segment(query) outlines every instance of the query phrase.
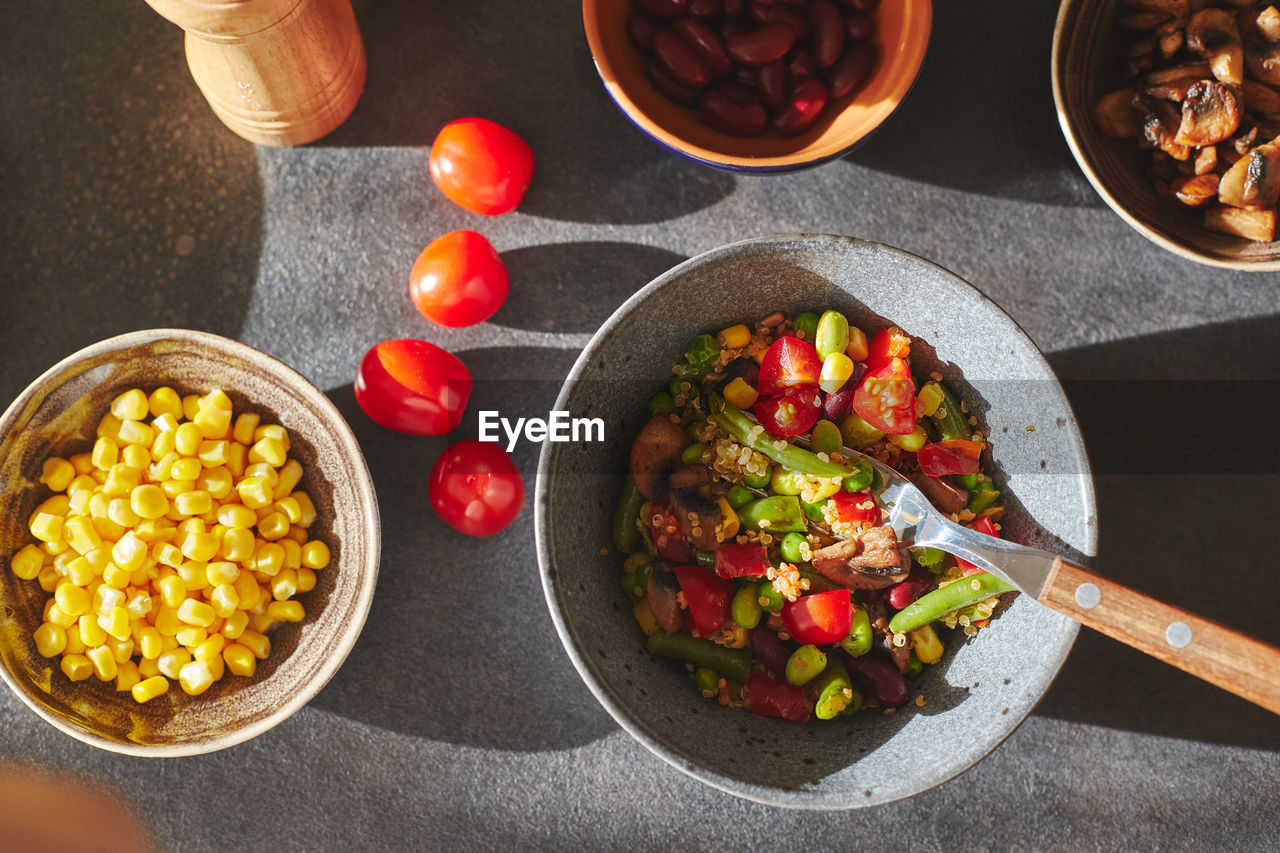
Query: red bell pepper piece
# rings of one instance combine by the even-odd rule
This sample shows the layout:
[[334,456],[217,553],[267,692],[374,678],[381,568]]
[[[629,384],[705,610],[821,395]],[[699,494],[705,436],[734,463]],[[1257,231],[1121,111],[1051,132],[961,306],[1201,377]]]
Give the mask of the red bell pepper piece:
[[848,636],[852,625],[853,607],[848,589],[841,588],[829,591],[800,596],[797,600],[784,604],[780,614],[787,634],[801,644],[826,645],[839,642]]
[[773,716],[803,723],[809,719],[813,704],[806,695],[803,687],[791,685],[785,681],[757,671],[750,676],[745,686],[746,702],[752,713],[761,716]]
[[878,524],[880,520],[880,511],[870,491],[863,491],[851,493],[840,491],[830,498],[840,521],[848,523],[863,523]]
[[722,578],[754,577],[765,575],[771,566],[767,556],[766,548],[762,545],[748,542],[743,544],[731,543],[723,543],[715,550],[715,573]]
[[667,559],[677,563],[687,563],[693,560],[693,548],[681,535],[676,517],[664,506],[659,504],[652,504],[649,521],[655,545],[660,554]]
[[927,444],[917,451],[916,458],[922,472],[928,476],[939,477],[950,475],[966,475],[978,473],[979,460],[983,446],[981,442],[958,439],[953,439]]
[[[997,538],[1001,538],[990,516],[981,516],[967,526],[971,529]],[[969,562],[957,557],[956,561],[958,566],[962,569],[962,576],[968,576],[986,571]]]
[[684,597],[691,625],[691,632],[696,636],[707,636],[716,632],[731,619],[731,603],[735,590],[733,583],[717,576],[710,570],[696,565],[684,565],[673,569]]

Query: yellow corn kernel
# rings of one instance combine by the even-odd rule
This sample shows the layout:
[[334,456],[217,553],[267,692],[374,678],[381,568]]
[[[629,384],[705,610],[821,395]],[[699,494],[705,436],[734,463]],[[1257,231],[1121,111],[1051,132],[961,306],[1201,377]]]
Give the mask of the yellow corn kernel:
[[127,600],[126,607],[132,619],[144,619],[150,616],[153,605],[153,598],[147,591],[130,587],[127,591]]
[[172,387],[162,386],[151,393],[148,398],[148,410],[151,415],[157,418],[167,415],[176,419],[183,417],[183,410],[182,399]]
[[265,424],[257,427],[254,432],[253,439],[255,443],[265,438],[270,438],[278,441],[282,444],[286,451],[291,447],[291,441],[287,431],[283,426],[276,424]]
[[204,439],[217,440],[225,438],[230,431],[232,412],[228,409],[224,409],[214,406],[205,405],[200,407],[192,421]]
[[217,388],[211,390],[197,400],[200,407],[211,407],[222,411],[231,412],[233,408],[233,402],[223,389]]
[[51,658],[61,653],[65,650],[67,642],[67,633],[64,626],[50,622],[44,622],[32,633],[38,652],[46,658]]
[[912,643],[912,647],[921,663],[926,664],[938,663],[944,652],[943,646],[935,630],[931,624],[927,624],[920,628],[909,632],[909,636]]
[[647,636],[654,634],[658,629],[657,621],[646,598],[642,598],[637,601],[633,608],[633,615],[642,631]]
[[206,641],[208,636],[208,632],[204,628],[195,626],[185,626],[179,629],[175,637],[178,644],[189,649],[194,649]]
[[229,528],[252,528],[257,522],[257,517],[253,510],[239,504],[224,504],[218,508],[218,522]]
[[154,627],[148,626],[142,628],[139,632],[137,644],[143,659],[156,659],[162,651],[162,640],[160,632]]
[[164,637],[173,637],[181,626],[177,616],[177,608],[162,604],[156,612],[153,623],[156,630]]
[[137,665],[130,660],[118,663],[116,682],[116,692],[129,692],[141,679]]
[[180,425],[177,429],[175,435],[175,451],[183,457],[194,457],[199,451],[200,444],[204,439],[199,428],[195,423],[187,422]]
[[301,463],[295,459],[290,459],[279,469],[277,482],[274,491],[274,496],[278,500],[288,497],[297,487],[301,480],[304,472]]
[[167,542],[159,542],[152,546],[152,555],[156,562],[160,564],[176,568],[182,564],[183,560],[182,552],[177,546]]
[[824,358],[820,371],[819,386],[825,393],[834,393],[842,388],[851,377],[853,372],[853,362],[848,355],[842,352],[831,352]]
[[292,539],[286,538],[279,541],[284,550],[284,556],[283,567],[297,570],[303,567],[301,560],[301,545]]
[[213,505],[211,496],[207,491],[193,490],[178,495],[175,499],[174,506],[178,513],[185,516],[203,515],[211,510]]
[[93,468],[92,461],[90,453],[83,453],[70,456],[68,460],[72,465],[78,475],[88,475]]
[[269,619],[281,622],[301,622],[305,616],[305,610],[301,602],[294,600],[281,601],[277,600],[268,604],[266,614]]
[[87,680],[93,673],[93,663],[83,654],[64,654],[61,660],[61,668],[64,674],[73,682]]
[[318,540],[312,540],[301,546],[301,560],[303,566],[314,570],[318,570],[326,568],[331,558],[329,547],[323,542]]
[[15,575],[24,580],[31,580],[36,578],[43,567],[43,560],[44,556],[34,544],[27,544],[15,553],[10,562],[11,568]]
[[66,646],[64,650],[64,654],[79,654],[83,655],[87,650],[87,646],[84,642],[77,626],[74,625],[66,627]]
[[105,645],[111,649],[114,656],[118,664],[131,660],[135,644],[134,639],[130,638],[129,639],[110,641]]
[[109,587],[119,589],[123,589],[130,584],[132,576],[130,570],[125,569],[113,563],[109,563],[103,570],[103,583]]
[[283,547],[276,543],[262,542],[255,550],[253,565],[254,570],[265,574],[270,577],[274,577],[283,566],[284,552]]
[[101,584],[94,589],[91,595],[91,611],[99,615],[109,614],[115,607],[124,605],[125,594],[119,589],[111,587],[105,584]]
[[99,680],[106,681],[114,679],[118,669],[117,662],[111,650],[105,646],[101,645],[87,649],[86,655],[92,666],[93,672]]
[[177,574],[184,581],[188,594],[208,588],[207,571],[207,563],[200,561],[187,561],[177,568]]
[[914,431],[910,434],[906,435],[885,435],[886,439],[906,451],[914,453],[922,448],[928,439],[923,427],[917,424]]
[[286,536],[291,526],[289,520],[280,512],[272,511],[259,521],[258,528],[259,535],[264,539],[270,541],[276,541]]
[[79,616],[75,614],[70,614],[55,603],[47,609],[44,616],[45,620],[66,629],[70,629],[76,625]]
[[118,439],[121,444],[148,447],[154,439],[155,431],[148,425],[132,420],[123,420],[118,430]]
[[304,593],[308,592],[316,587],[317,577],[313,570],[306,568],[297,568],[298,582],[298,593]]
[[864,362],[867,358],[869,354],[868,342],[865,333],[858,327],[850,325],[849,330],[849,342],[845,350],[846,355],[854,362]]
[[169,479],[194,482],[204,470],[199,459],[191,456],[180,456],[171,464],[169,472]]
[[177,536],[176,527],[172,521],[162,517],[154,520],[145,520],[134,528],[135,534],[143,541],[154,545],[158,543],[171,543]]
[[141,680],[154,677],[159,674],[158,663],[158,658],[145,658],[138,661],[138,669]]
[[216,659],[220,659],[222,651],[227,644],[227,638],[220,634],[211,634],[206,641],[200,644],[194,651],[193,656],[195,660],[210,662]]
[[179,648],[180,644],[176,638],[176,634],[172,636],[161,634],[161,654],[167,651]]
[[[145,703],[167,692],[169,688],[169,680],[161,675],[154,675],[140,681],[131,688],[131,694],[134,700],[139,703]],[[143,667],[138,667],[141,675]]]
[[153,458],[148,448],[134,444],[129,444],[121,452],[121,463],[131,469],[136,470],[140,473],[148,468]]
[[218,554],[221,543],[216,535],[206,532],[192,532],[182,541],[181,550],[184,556],[193,561],[206,562]]
[[113,522],[125,528],[132,528],[141,523],[141,518],[134,512],[127,496],[113,498],[108,504],[108,518]]
[[64,516],[37,510],[31,517],[29,523],[29,530],[34,537],[42,542],[51,543],[61,541],[65,520]]
[[209,664],[203,661],[191,661],[180,668],[178,679],[182,690],[189,695],[196,696],[202,694],[212,685],[214,678]]
[[182,406],[182,417],[189,421],[193,420],[199,409],[199,396],[194,394],[185,395],[181,398]]
[[207,491],[215,500],[222,500],[229,495],[234,485],[234,478],[230,470],[224,464],[214,467],[205,469],[196,480],[197,488]]
[[241,634],[237,641],[241,645],[249,649],[257,660],[264,660],[269,656],[271,645],[269,638],[265,635],[255,630],[246,628]]
[[223,636],[230,640],[235,640],[239,638],[247,628],[249,619],[248,613],[243,610],[237,610],[235,613],[225,619],[219,633]]
[[236,420],[232,431],[234,440],[244,445],[251,445],[254,440],[254,433],[259,424],[260,416],[253,413],[242,413]]
[[234,583],[241,573],[239,567],[234,563],[227,561],[217,561],[208,563],[206,570],[206,576],[209,584],[216,587],[221,584],[227,584]]
[[308,541],[309,537],[307,530],[299,525],[292,525],[286,538],[300,545]]
[[110,636],[117,640],[124,641],[130,637],[131,631],[128,612],[124,607],[118,606],[111,610],[110,614],[98,617],[97,624]]
[[234,675],[245,677],[252,677],[256,671],[257,658],[249,648],[239,643],[231,643],[224,648],[221,654],[227,670]]
[[945,399],[941,386],[936,382],[928,382],[922,386],[916,397],[921,407],[921,414],[932,417]]
[[284,601],[293,597],[298,591],[298,579],[296,569],[284,568],[271,581],[270,586],[272,597],[277,601]]
[[758,391],[739,376],[728,384],[723,391],[725,400],[740,409],[748,409],[755,404],[758,398]]
[[180,416],[169,413],[165,413],[155,418],[152,422],[151,427],[156,431],[157,435],[167,433],[175,433],[181,423]]
[[164,493],[169,498],[175,498],[179,495],[192,490],[195,488],[195,480],[179,480],[169,479],[161,482],[160,487]]
[[96,440],[91,452],[91,460],[94,468],[105,471],[118,462],[119,448],[117,444],[113,439],[103,435]]
[[237,609],[242,610],[248,610],[256,606],[262,599],[262,593],[261,588],[251,572],[241,572],[233,583],[238,599]]
[[216,615],[225,618],[234,615],[239,603],[239,597],[233,584],[223,583],[215,586],[209,596],[210,605]]
[[48,486],[53,492],[60,492],[65,491],[76,476],[75,469],[68,460],[58,457],[51,457],[42,464],[42,473],[38,481]]
[[91,497],[89,505],[89,516],[96,518],[108,518],[108,511],[110,500],[107,496],[99,491]]
[[79,586],[86,586],[98,576],[98,571],[88,559],[82,556],[71,560],[67,565],[66,577],[73,584]]
[[130,494],[130,505],[133,511],[141,518],[145,520],[159,519],[169,511],[169,498],[160,487],[153,484],[144,484],[134,488]]
[[58,606],[64,613],[77,617],[90,611],[91,597],[89,592],[84,588],[73,583],[63,583],[56,589],[54,597]]
[[288,496],[276,501],[273,505],[274,511],[284,516],[290,524],[296,524],[301,520],[302,514],[301,507],[295,499]]
[[237,484],[236,489],[241,501],[245,507],[255,510],[270,505],[274,498],[272,487],[263,479],[259,477],[246,477]]
[[317,515],[315,507],[308,494],[302,491],[296,491],[290,496],[298,502],[302,515],[301,519],[297,524],[303,528],[308,528],[315,522]]
[[247,463],[247,446],[239,443],[235,443],[228,446],[228,458],[226,466],[235,477],[239,477],[243,476]]
[[57,539],[59,540],[42,542],[40,546],[43,551],[50,555],[56,556],[69,550],[69,546],[61,539]]
[[256,541],[252,530],[244,528],[234,528],[226,531],[222,539],[218,555],[227,561],[240,562],[250,559],[254,553]]
[[157,665],[160,673],[170,678],[177,678],[179,672],[191,659],[190,651],[184,647],[179,646],[162,652],[157,659]]
[[69,502],[69,514],[87,515],[89,511],[89,505],[95,493],[97,483],[92,483],[89,487],[73,487],[68,490]]
[[157,431],[150,448],[150,453],[153,463],[172,453],[176,453],[176,433],[177,425],[175,421],[172,429],[161,431],[157,424]]
[[119,463],[110,467],[102,487],[102,493],[109,498],[121,498],[128,497],[132,491],[141,484],[141,470]]
[[214,611],[207,603],[194,599],[188,598],[179,605],[177,612],[178,619],[182,622],[200,627],[208,627],[213,621],[216,615]]
[[250,448],[248,455],[248,462],[253,463],[264,462],[276,468],[284,465],[287,460],[287,452],[284,446],[279,440],[269,437],[264,437],[253,444]]
[[147,471],[147,478],[150,482],[158,484],[169,478],[170,471],[174,462],[183,457],[175,450],[171,450],[162,454],[152,453],[153,461]]
[[746,347],[750,343],[751,333],[748,327],[744,324],[738,324],[727,328],[720,332],[718,336],[718,340],[724,348],[735,349]]

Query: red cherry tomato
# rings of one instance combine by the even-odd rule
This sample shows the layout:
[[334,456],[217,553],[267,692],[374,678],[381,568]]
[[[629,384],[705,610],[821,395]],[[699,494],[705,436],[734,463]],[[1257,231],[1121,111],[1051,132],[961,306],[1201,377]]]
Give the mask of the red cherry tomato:
[[486,119],[470,117],[455,120],[444,127],[434,140],[429,159],[429,171],[434,181],[447,198],[467,210],[484,215],[500,215],[514,210],[520,203],[532,180],[534,161],[532,150],[520,136],[500,124]]
[[[971,529],[997,538],[1002,538],[990,516],[981,516],[967,526]],[[964,576],[968,576],[986,571],[969,562],[957,557],[956,562],[961,569]]]
[[383,427],[401,432],[423,435],[439,435],[457,429],[472,388],[472,380],[468,369],[456,356],[429,342],[412,339],[396,339],[382,342],[370,349],[361,361],[354,383],[356,401],[367,415]]
[[869,367],[874,369],[894,358],[905,358],[910,352],[911,337],[895,326],[878,328],[868,344],[868,354],[866,362]]
[[916,455],[921,470],[926,476],[937,477],[952,475],[966,475],[978,473],[982,443],[968,440],[954,439],[923,445]]
[[454,327],[468,326],[484,321],[494,314],[504,301],[509,289],[508,271],[489,241],[477,232],[466,230],[457,230],[445,234],[432,241],[416,259],[410,274],[410,296],[418,310],[428,319],[441,326]]
[[776,340],[766,352],[760,364],[757,388],[760,395],[767,397],[783,393],[797,386],[818,385],[823,360],[812,345],[798,338],[788,336]]
[[820,417],[822,410],[820,393],[816,385],[803,387],[775,397],[761,397],[752,408],[758,420],[771,434],[778,436],[787,436],[801,434],[810,430]]
[[731,619],[731,603],[735,590],[733,582],[717,576],[711,570],[695,565],[678,566],[674,570],[687,606],[693,635],[704,637],[714,633]]
[[853,607],[848,589],[841,588],[833,590],[801,596],[797,600],[784,604],[781,613],[783,624],[788,634],[800,644],[825,645],[840,642],[848,636],[852,625]]
[[770,567],[765,546],[749,542],[744,544],[732,543],[722,543],[715,551],[715,573],[723,578],[754,577],[765,575]]
[[682,537],[677,520],[665,506],[652,503],[649,522],[656,547],[662,556],[677,563],[687,563],[694,558],[692,546]]
[[870,491],[864,491],[852,493],[841,491],[833,495],[830,499],[840,521],[850,523],[863,523],[878,524],[880,519],[880,511]]
[[520,513],[525,495],[524,483],[509,454],[499,444],[471,439],[453,444],[442,453],[432,468],[428,491],[431,506],[444,521],[461,533],[476,537],[492,536],[508,526]]
[[808,721],[813,705],[807,696],[803,687],[792,685],[781,679],[772,677],[762,672],[753,672],[745,685],[745,693],[748,705],[753,714],[761,716],[774,716],[798,722]]
[[853,411],[870,425],[883,432],[894,435],[910,435],[915,429],[915,387],[905,362],[894,356],[886,363],[868,373],[856,390],[853,402]]

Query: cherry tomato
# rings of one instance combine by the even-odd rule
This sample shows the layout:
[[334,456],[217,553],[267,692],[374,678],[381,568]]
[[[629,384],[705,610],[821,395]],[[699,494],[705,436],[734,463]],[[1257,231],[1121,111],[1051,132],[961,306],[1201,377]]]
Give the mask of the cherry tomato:
[[678,563],[686,563],[692,560],[694,556],[692,546],[682,537],[677,520],[666,507],[660,504],[652,504],[649,521],[656,548],[663,557]]
[[[997,538],[1001,538],[990,516],[981,516],[967,526],[971,529]],[[961,569],[964,576],[986,572],[970,562],[957,557],[956,562]]]
[[868,367],[874,369],[894,358],[904,358],[909,355],[911,339],[908,335],[895,326],[886,328],[882,327],[878,329],[868,343],[868,355],[866,360]]
[[693,635],[704,637],[714,633],[731,619],[731,603],[735,590],[733,582],[717,576],[711,570],[695,565],[678,566],[674,570],[687,606]]
[[853,608],[848,589],[843,588],[802,596],[783,605],[781,616],[786,632],[800,644],[825,645],[839,642],[848,636],[852,624]]
[[410,296],[418,310],[428,319],[441,326],[454,327],[468,326],[484,321],[494,314],[504,301],[509,289],[508,271],[489,241],[477,232],[466,230],[456,230],[445,234],[432,241],[421,253],[412,267],[410,278]]
[[917,452],[916,457],[922,473],[932,477],[940,477],[950,475],[967,475],[977,473],[982,446],[980,442],[955,439],[926,444]]
[[880,509],[876,504],[871,492],[865,491],[850,493],[841,491],[833,495],[830,499],[840,521],[850,523],[863,523],[878,524],[880,519]]
[[798,338],[787,336],[776,340],[766,352],[761,362],[757,386],[759,394],[766,397],[785,392],[797,386],[818,385],[822,361],[813,345]]
[[800,389],[791,391],[776,397],[761,397],[752,408],[758,420],[771,434],[778,436],[787,436],[801,434],[810,430],[820,417],[822,409],[820,393],[817,386],[804,386]]
[[897,435],[908,435],[915,431],[915,387],[906,364],[899,358],[893,357],[886,363],[868,373],[856,390],[853,402],[853,409],[856,414],[873,427],[888,434]]
[[514,210],[520,203],[532,180],[534,161],[532,150],[520,136],[500,124],[486,119],[470,117],[455,120],[444,127],[434,140],[429,159],[429,171],[434,181],[447,198],[467,210],[484,215],[500,215]]
[[723,578],[752,577],[765,575],[770,567],[765,546],[755,543],[746,543],[742,544],[725,542],[715,550],[715,573]]
[[354,383],[356,401],[367,415],[383,427],[401,432],[423,435],[439,435],[457,429],[472,389],[472,379],[466,367],[456,356],[429,342],[412,339],[396,339],[382,342],[370,349],[362,359]]
[[467,535],[481,537],[494,535],[509,525],[520,513],[525,497],[524,483],[509,454],[499,444],[471,439],[453,444],[440,455],[432,468],[428,490],[431,506],[443,520],[458,531]]
[[813,704],[808,698],[803,687],[791,685],[782,679],[772,677],[762,672],[754,672],[748,679],[745,688],[747,703],[753,714],[761,716],[774,716],[798,722],[808,721]]

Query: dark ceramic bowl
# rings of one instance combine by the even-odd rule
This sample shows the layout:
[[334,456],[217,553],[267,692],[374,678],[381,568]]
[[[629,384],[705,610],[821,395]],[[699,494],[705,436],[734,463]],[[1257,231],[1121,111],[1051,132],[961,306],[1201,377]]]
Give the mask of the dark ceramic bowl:
[[1099,98],[1128,84],[1120,74],[1125,44],[1114,23],[1119,0],[1064,0],[1061,5],[1054,35],[1052,58],[1052,86],[1061,129],[1081,169],[1104,201],[1133,228],[1159,246],[1189,260],[1216,267],[1261,272],[1280,270],[1280,242],[1260,243],[1207,230],[1203,225],[1203,210],[1178,205],[1158,196],[1147,174],[1150,152],[1141,150],[1133,139],[1110,139],[1100,131],[1091,114]]
[[[317,388],[282,362],[244,344],[203,332],[162,329],[130,333],[92,345],[59,362],[24,390],[0,419],[0,606],[0,675],[28,706],[59,729],[93,746],[134,755],[171,756],[209,752],[236,744],[266,731],[304,706],[338,670],[360,633],[372,599],[379,562],[379,518],[373,484],[357,442],[339,412]],[[32,539],[25,525],[33,509],[51,493],[38,480],[44,458],[88,451],[98,422],[114,396],[134,386],[150,391],[165,384],[182,393],[204,393],[219,386],[232,398],[236,412],[252,411],[290,431],[291,455],[305,466],[301,488],[313,498],[319,518],[310,532],[332,549],[330,566],[317,572],[317,587],[298,597],[308,613],[302,623],[282,623],[271,633],[272,651],[251,679],[227,675],[199,697],[188,697],[174,683],[168,693],[143,705],[95,678],[73,684],[59,671],[58,660],[41,657],[32,639],[48,596],[35,581],[24,581],[11,574],[7,558]]]
[[750,240],[710,251],[667,271],[634,295],[599,330],[578,358],[555,405],[575,417],[604,418],[606,442],[544,444],[537,481],[535,530],[545,594],[563,644],[588,687],[620,724],[655,754],[691,775],[732,794],[775,805],[819,809],[863,807],[913,795],[965,771],[1007,737],[1040,700],[1072,646],[1078,625],[1023,596],[974,639],[950,636],[946,656],[912,685],[928,702],[887,715],[867,713],[801,725],[721,707],[700,697],[682,667],[649,656],[619,581],[622,557],[608,548],[610,519],[621,488],[632,438],[648,416],[647,404],[695,335],[782,311],[837,309],[866,330],[890,321],[918,339],[911,354],[916,368],[940,371],[958,390],[992,435],[996,478],[1008,510],[1002,522],[1007,538],[1088,560],[1097,545],[1093,482],[1075,418],[1049,365],[1029,338],[1001,309],[970,285],[932,263],[884,245],[835,236],[798,235]]
[[783,172],[815,166],[847,153],[888,118],[906,98],[920,70],[929,42],[932,17],[932,0],[898,0],[882,3],[876,11],[877,29],[873,38],[880,60],[863,87],[827,105],[826,110],[809,130],[791,139],[772,133],[750,138],[728,136],[704,125],[693,111],[669,101],[654,88],[645,73],[645,58],[626,36],[626,23],[633,9],[629,0],[583,0],[584,28],[595,65],[608,94],[625,115],[647,136],[674,153],[708,166],[734,172]]

